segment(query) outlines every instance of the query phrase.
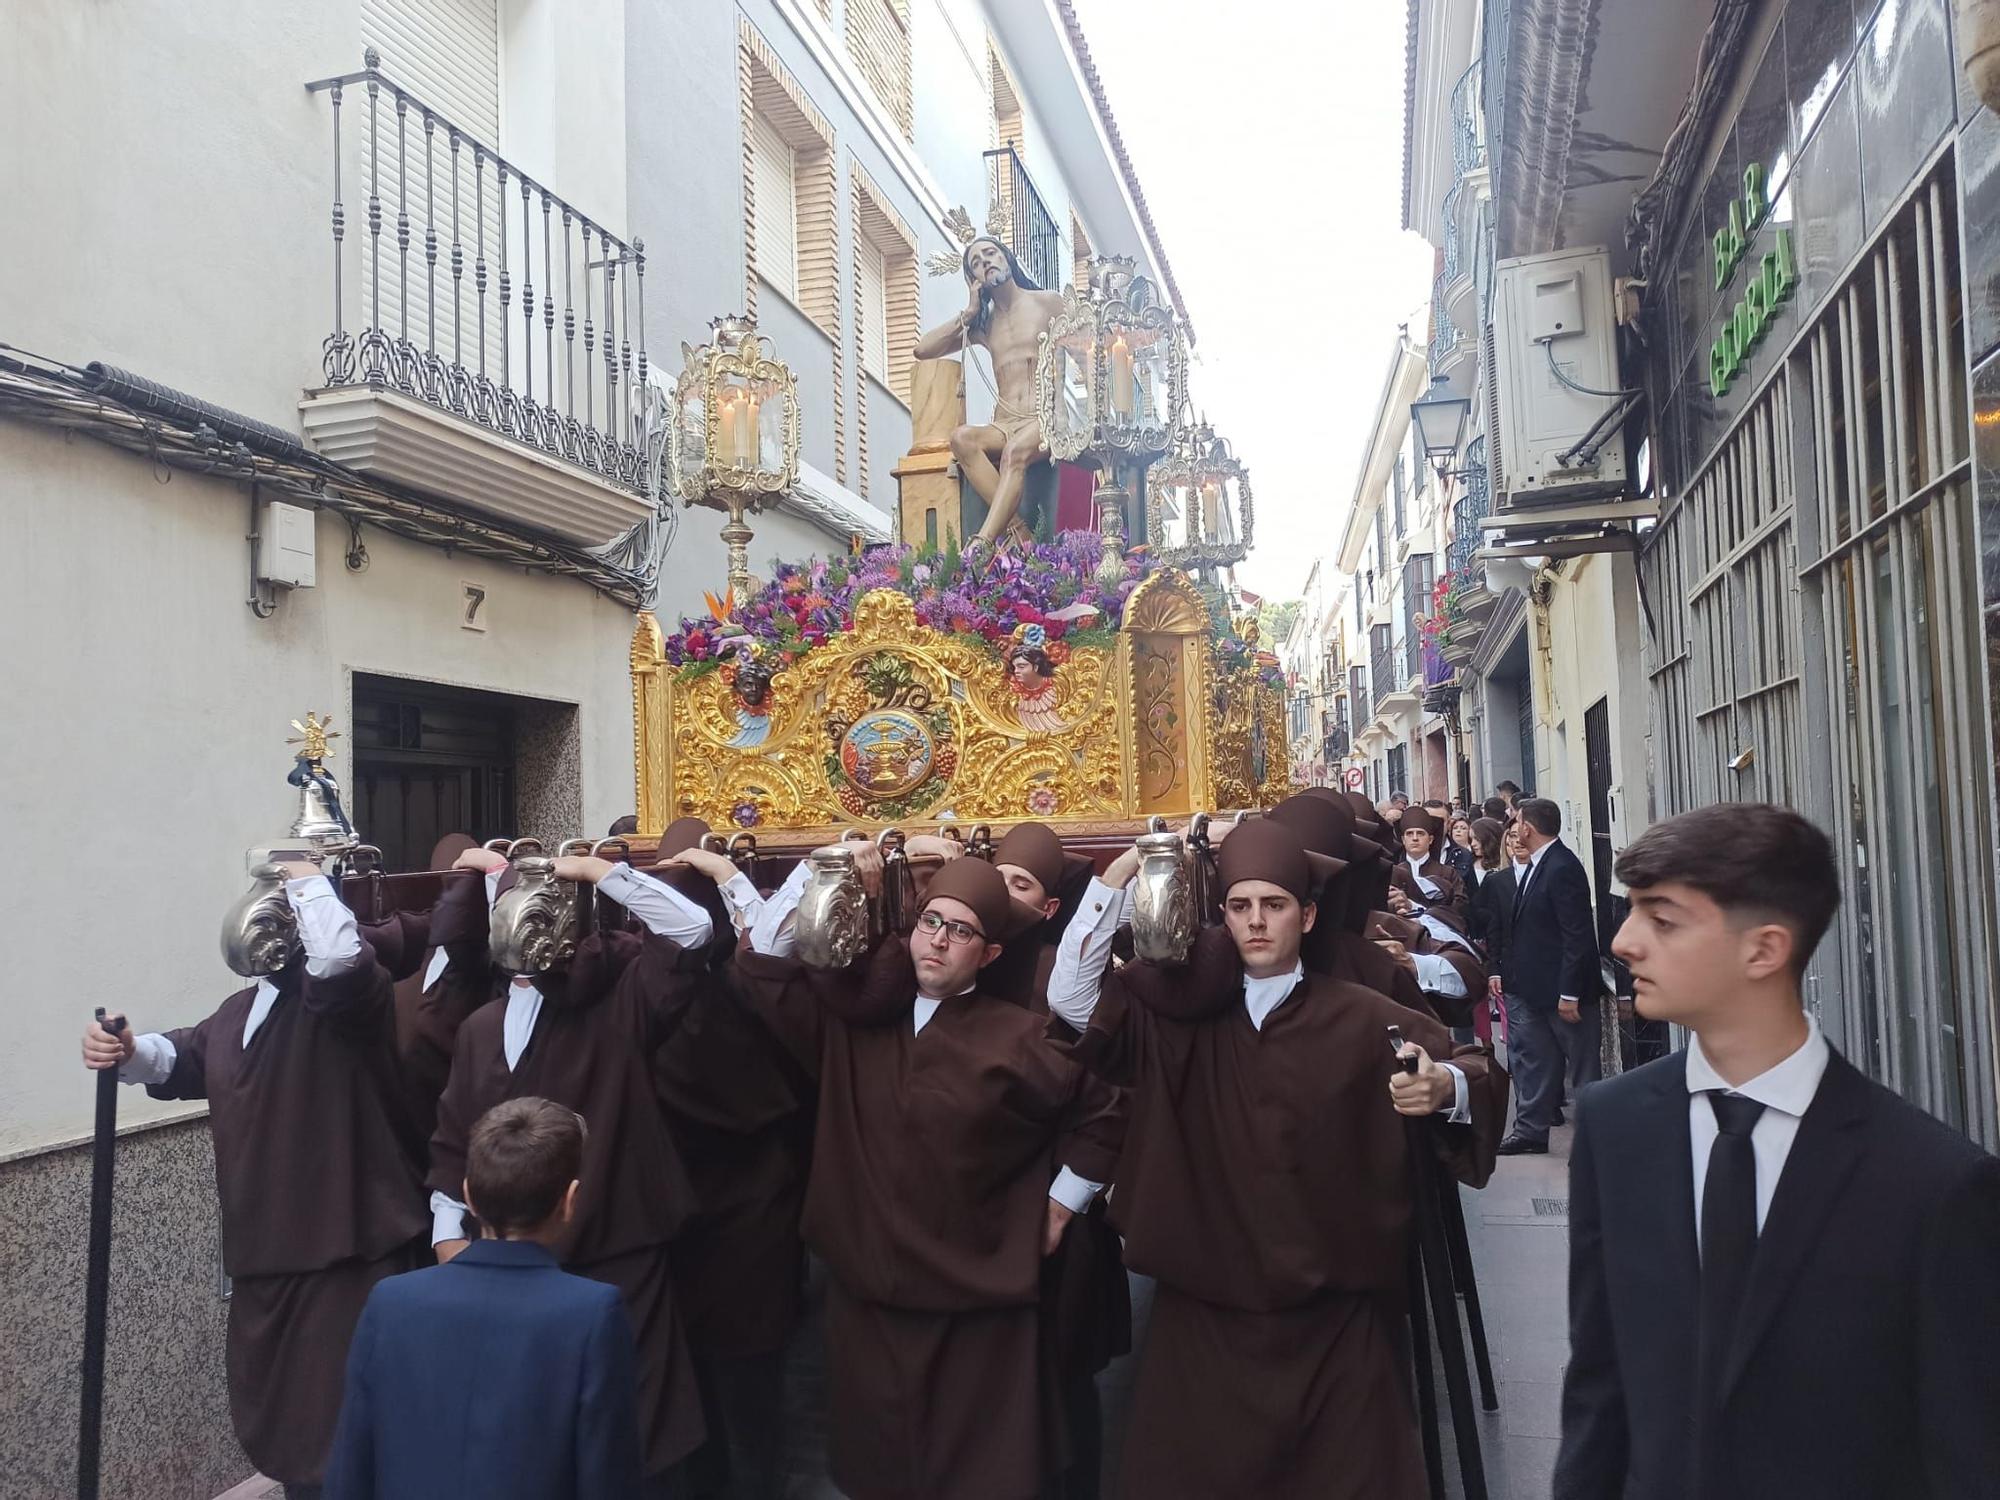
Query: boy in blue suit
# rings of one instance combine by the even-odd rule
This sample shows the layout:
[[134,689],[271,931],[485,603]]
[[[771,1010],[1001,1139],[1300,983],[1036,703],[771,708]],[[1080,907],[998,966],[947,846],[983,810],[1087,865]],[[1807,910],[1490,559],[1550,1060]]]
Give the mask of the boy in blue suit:
[[420,1495],[429,1500],[626,1500],[641,1493],[634,1337],[616,1287],[563,1272],[550,1248],[572,1216],[584,1138],[583,1119],[546,1099],[523,1097],[496,1105],[477,1122],[469,1139],[465,1196],[487,1233],[446,1265],[384,1280],[371,1293],[351,1344],[344,1402],[325,1479],[325,1500],[389,1500]]

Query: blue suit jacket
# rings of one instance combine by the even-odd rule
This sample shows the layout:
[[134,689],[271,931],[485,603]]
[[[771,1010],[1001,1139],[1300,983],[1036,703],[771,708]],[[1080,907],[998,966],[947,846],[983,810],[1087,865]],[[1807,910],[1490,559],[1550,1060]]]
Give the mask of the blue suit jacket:
[[549,1251],[528,1242],[475,1241],[449,1264],[391,1278],[373,1288],[351,1344],[344,1402],[325,1478],[326,1500],[474,1500],[628,1500],[640,1492],[640,1445],[635,1403],[635,1345],[629,1321],[616,1288],[563,1272]]

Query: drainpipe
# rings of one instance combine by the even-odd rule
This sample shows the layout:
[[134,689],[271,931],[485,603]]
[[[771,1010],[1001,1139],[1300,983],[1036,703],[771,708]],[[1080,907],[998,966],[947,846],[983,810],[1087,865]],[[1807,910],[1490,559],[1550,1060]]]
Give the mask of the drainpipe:
[[1965,55],[1964,73],[1986,108],[2000,113],[2000,0],[1957,0],[1958,36]]

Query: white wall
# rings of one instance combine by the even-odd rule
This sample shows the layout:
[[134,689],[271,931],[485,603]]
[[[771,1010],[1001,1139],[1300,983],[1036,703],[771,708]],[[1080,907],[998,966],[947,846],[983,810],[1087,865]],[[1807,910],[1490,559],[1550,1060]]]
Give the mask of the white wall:
[[[0,883],[10,945],[9,1044],[0,1057],[0,1156],[87,1133],[91,1095],[74,1053],[92,1004],[125,1006],[146,1030],[193,1023],[237,985],[216,957],[220,914],[243,885],[245,850],[283,838],[297,805],[287,785],[289,719],[314,708],[351,736],[354,672],[406,677],[577,704],[585,827],[601,827],[632,807],[629,611],[580,585],[363,531],[371,565],[359,576],[345,571],[346,525],[323,513],[317,531],[319,587],[294,592],[263,622],[246,607],[248,501],[242,488],[180,473],[160,485],[146,461],[85,439],[9,422],[0,428],[0,637],[8,641],[8,726],[0,738],[0,821],[15,852]],[[461,579],[488,589],[485,634],[459,627]],[[129,1121],[168,1112],[128,1092],[120,1116]],[[332,768],[347,782],[351,739],[334,740]]]
[[1581,853],[1587,849],[1589,810],[1584,719],[1588,709],[1600,699],[1607,699],[1612,752],[1613,818],[1610,831],[1614,848],[1620,848],[1644,826],[1646,684],[1640,657],[1637,585],[1629,555],[1605,554],[1573,560],[1550,590],[1547,610],[1530,622],[1531,668],[1537,700],[1537,759],[1548,774],[1538,778],[1538,794],[1558,800],[1564,812],[1565,841]]

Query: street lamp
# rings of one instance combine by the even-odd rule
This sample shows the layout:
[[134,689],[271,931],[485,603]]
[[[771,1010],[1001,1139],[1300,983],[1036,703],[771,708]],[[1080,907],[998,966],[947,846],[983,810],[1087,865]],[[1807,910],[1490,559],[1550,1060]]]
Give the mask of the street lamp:
[[1155,557],[1164,564],[1205,573],[1243,561],[1251,546],[1255,518],[1247,470],[1228,444],[1206,420],[1183,427],[1173,450],[1148,474],[1149,542]]
[[1086,287],[1070,287],[1041,347],[1037,368],[1037,407],[1045,440],[1054,458],[1087,464],[1101,474],[1097,503],[1103,554],[1098,570],[1099,583],[1111,588],[1124,574],[1124,518],[1128,479],[1173,448],[1186,400],[1187,352],[1184,328],[1148,278],[1134,274],[1134,260],[1125,256],[1093,260]]
[[702,504],[728,513],[721,535],[728,549],[728,586],[739,603],[751,592],[747,547],[754,534],[743,518],[797,483],[799,463],[799,409],[795,376],[748,317],[732,316],[711,320],[711,341],[697,349],[683,343],[684,367],[675,385],[669,480],[674,494],[689,506]]
[[1455,472],[1451,467],[1463,443],[1471,405],[1469,399],[1460,397],[1434,397],[1412,403],[1410,409],[1420,446],[1441,480]]

